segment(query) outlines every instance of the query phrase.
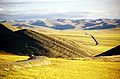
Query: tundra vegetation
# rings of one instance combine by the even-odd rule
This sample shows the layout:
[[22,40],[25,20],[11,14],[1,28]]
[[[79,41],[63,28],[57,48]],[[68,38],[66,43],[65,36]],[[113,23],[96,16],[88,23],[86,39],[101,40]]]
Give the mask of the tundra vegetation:
[[[29,28],[25,29],[15,28],[8,24],[4,24],[5,26],[0,27],[1,28],[5,27],[3,32],[0,29],[0,36],[3,38],[0,38],[1,44],[0,49],[6,48],[4,49],[5,50],[0,52],[0,78],[3,79],[55,79],[89,79],[119,79],[120,77],[120,57],[119,52],[113,53],[109,53],[110,49],[117,50],[119,49],[120,41],[120,31],[119,33],[120,28],[115,28],[100,30],[60,30],[52,30],[48,29],[44,32],[43,29]],[[32,54],[42,56],[44,57],[38,57],[38,59],[32,60],[27,60],[29,57],[26,55]],[[2,47],[2,44],[4,44],[4,47]],[[11,48],[9,49],[5,49],[9,47]],[[118,46],[117,49],[114,47]]]

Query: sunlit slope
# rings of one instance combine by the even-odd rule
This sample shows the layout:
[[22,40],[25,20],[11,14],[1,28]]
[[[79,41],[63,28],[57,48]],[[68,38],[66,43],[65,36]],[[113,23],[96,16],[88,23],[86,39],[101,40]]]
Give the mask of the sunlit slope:
[[89,33],[95,37],[96,37],[96,38],[99,43],[99,45],[95,47],[93,46],[91,46],[91,47],[100,51],[103,52],[107,51],[119,45],[120,45],[120,31],[119,33],[120,29],[120,28],[115,28],[117,29],[113,28],[115,29],[102,30],[90,31],[86,31]]
[[[72,43],[75,45],[81,46],[81,48],[85,49],[83,50],[88,50],[88,52],[90,48],[91,49],[95,51],[92,53],[88,53],[95,56],[96,55],[104,52],[117,46],[120,45],[120,34],[119,30],[120,30],[119,28],[113,28],[115,29],[100,30],[89,30],[91,31],[87,30],[68,30],[59,32],[52,34],[54,33],[45,33],[51,35],[59,39],[61,38],[65,41],[66,40],[71,40],[71,42],[69,41],[67,42]],[[92,37],[90,35],[94,36],[98,43],[98,45],[94,45],[96,44]],[[88,48],[87,49],[85,48],[84,47],[84,46]]]
[[29,58],[26,56],[20,56],[9,53],[4,52],[0,52],[0,63],[13,62],[23,60],[25,60]]
[[119,79],[120,75],[119,73],[120,67],[120,62],[107,62],[93,61],[89,61],[73,60],[57,59],[50,59],[52,62],[52,64],[47,66],[37,67],[26,68],[14,70],[12,71],[8,69],[7,69],[3,71],[2,72],[0,76],[1,78],[5,78],[10,79],[10,78],[14,79],[18,78],[17,79],[25,78],[23,79],[35,79],[33,78],[40,79],[62,79],[60,78],[65,79]]

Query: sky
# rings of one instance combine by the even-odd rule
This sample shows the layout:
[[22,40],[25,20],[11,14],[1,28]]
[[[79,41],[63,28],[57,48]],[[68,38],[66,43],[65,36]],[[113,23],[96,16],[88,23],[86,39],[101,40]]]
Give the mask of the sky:
[[120,18],[120,8],[119,10],[120,4],[120,0],[0,0],[0,19],[31,19],[48,18]]

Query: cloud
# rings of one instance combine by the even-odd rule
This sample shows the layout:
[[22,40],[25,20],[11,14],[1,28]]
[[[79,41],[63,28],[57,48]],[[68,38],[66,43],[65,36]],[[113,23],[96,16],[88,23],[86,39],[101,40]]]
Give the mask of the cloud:
[[[1,3],[6,4],[15,4],[28,3],[47,3],[60,2],[67,2],[74,1],[72,0],[1,0],[0,4]],[[77,0],[73,0],[75,1],[77,1]]]
[[14,14],[16,15],[8,14],[10,15],[6,14],[3,14],[1,18],[8,19],[39,19],[42,18],[40,19],[45,18],[116,18],[114,17],[118,18],[118,15],[115,15],[111,17],[111,15],[114,13],[108,13],[96,12],[98,13],[94,12],[69,12],[65,13],[56,13],[42,14],[22,14],[24,15],[18,14]]
[[4,17],[7,18],[7,17],[10,18],[15,18],[13,17],[17,18],[20,17],[24,18],[24,17],[28,18],[32,17],[31,18],[35,17],[34,18],[38,16],[39,17],[50,17],[48,18],[54,17],[52,18],[57,17],[83,17],[87,18],[92,17],[98,17],[96,18],[103,17],[119,17],[120,15],[120,9],[119,11],[120,4],[120,0],[102,0],[98,1],[94,0],[0,0],[0,16],[4,18]]
[[0,8],[0,12],[5,10],[4,9],[4,8]]

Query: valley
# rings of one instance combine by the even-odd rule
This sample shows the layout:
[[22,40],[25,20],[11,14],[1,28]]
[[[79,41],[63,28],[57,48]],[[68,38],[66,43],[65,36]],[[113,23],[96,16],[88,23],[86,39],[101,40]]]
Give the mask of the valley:
[[[0,78],[3,79],[17,79],[15,78],[22,79],[74,79],[117,79],[120,77],[119,72],[120,74],[120,55],[119,50],[120,46],[120,32],[119,23],[118,26],[113,28],[88,30],[82,28],[78,28],[78,26],[75,26],[75,28],[63,29],[63,28],[58,29],[49,27],[48,26],[49,25],[53,26],[57,22],[48,20],[47,21],[47,26],[42,26],[40,25],[45,25],[43,22],[39,21],[36,22],[31,25],[27,21],[19,22],[20,23],[27,24],[25,25],[13,26],[13,24],[19,23],[15,21],[12,21],[14,22],[8,21],[0,24],[0,55]],[[75,25],[74,21],[72,22],[69,20],[59,20],[55,20],[59,23],[66,22],[72,24],[70,25]],[[28,56],[32,54],[36,56],[37,57],[41,59],[29,60],[28,61]],[[39,23],[43,23],[38,26],[33,24]],[[44,62],[52,62],[49,64],[44,64]],[[95,39],[99,43],[96,45]],[[62,27],[60,26],[56,26],[57,28]],[[28,27],[28,25],[32,26],[33,27]],[[41,56],[43,56],[42,60]]]

